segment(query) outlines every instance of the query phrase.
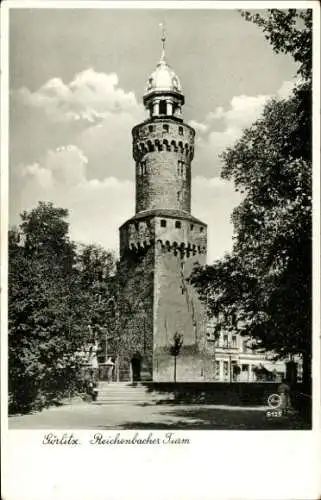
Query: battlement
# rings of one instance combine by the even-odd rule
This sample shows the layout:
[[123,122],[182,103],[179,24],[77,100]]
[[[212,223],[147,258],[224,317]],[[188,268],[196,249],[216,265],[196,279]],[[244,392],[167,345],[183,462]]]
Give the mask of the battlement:
[[165,211],[165,215],[146,215],[146,217],[135,217],[126,222],[120,229],[120,250],[122,255],[126,251],[140,252],[156,245],[158,249],[164,252],[171,252],[175,255],[188,256],[199,254],[206,255],[207,247],[207,231],[206,225],[187,214],[185,218],[181,213],[178,217],[168,216]]
[[134,142],[141,139],[143,140],[151,138],[156,138],[167,134],[174,138],[179,137],[186,139],[189,143],[194,142],[195,135],[195,131],[192,127],[181,121],[177,121],[172,118],[157,118],[159,119],[147,120],[137,125],[132,129],[132,134]]
[[167,241],[158,239],[156,242],[158,248],[166,252],[171,252],[175,255],[190,257],[191,255],[195,255],[199,254],[206,255],[206,250],[207,252],[206,246],[197,245],[191,242],[182,242],[166,240]]
[[194,143],[195,131],[189,126],[182,122],[177,122],[173,120],[165,119],[161,119],[143,123],[135,127],[132,132],[133,138],[133,156],[136,162],[141,161],[145,154],[153,152],[165,151],[178,153],[185,158],[186,161],[191,162],[194,155]]

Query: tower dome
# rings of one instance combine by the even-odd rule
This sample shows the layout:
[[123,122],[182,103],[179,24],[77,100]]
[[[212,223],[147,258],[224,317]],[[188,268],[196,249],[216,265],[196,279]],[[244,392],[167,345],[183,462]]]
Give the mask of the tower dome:
[[155,118],[167,116],[181,120],[181,109],[184,102],[184,97],[181,84],[179,78],[173,70],[168,64],[165,58],[165,33],[163,30],[162,39],[162,52],[160,60],[157,65],[155,70],[150,76],[148,80],[143,99],[144,104],[150,115],[150,118]]
[[157,65],[156,69],[150,76],[147,83],[146,91],[145,95],[150,93],[154,91],[177,92],[182,93],[182,89],[180,81],[177,75],[167,63],[163,56]]

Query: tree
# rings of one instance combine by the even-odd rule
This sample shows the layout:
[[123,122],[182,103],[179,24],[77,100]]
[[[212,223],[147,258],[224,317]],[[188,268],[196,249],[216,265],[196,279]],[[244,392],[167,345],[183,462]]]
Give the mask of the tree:
[[306,81],[311,81],[312,67],[312,9],[303,10],[293,9],[286,9],[282,10],[276,9],[269,9],[266,15],[256,13],[252,14],[247,11],[241,11],[241,15],[248,21],[253,22],[261,28],[265,34],[265,38],[269,41],[276,53],[283,53],[291,55],[298,64],[298,74]]
[[178,333],[179,332],[175,332],[173,339],[173,343],[170,347],[170,354],[173,356],[174,360],[174,381],[176,384],[176,372],[177,356],[179,356],[183,343],[183,335]]
[[9,231],[9,392],[11,396],[11,410],[24,411],[36,406],[40,407],[60,392],[63,393],[70,381],[70,373],[75,362],[73,356],[77,340],[65,327],[67,318],[71,318],[69,301],[70,289],[73,285],[72,280],[68,279],[72,269],[74,254],[74,248],[67,235],[68,226],[64,220],[67,215],[66,211],[54,208],[51,204],[40,203],[32,212],[22,214],[22,222],[19,229]]
[[41,203],[32,210],[21,215],[22,221],[19,227],[9,231],[9,387],[11,411],[27,411],[33,408],[40,408],[76,389],[76,384],[80,371],[81,360],[77,355],[88,338],[88,325],[92,324],[96,330],[106,324],[106,301],[111,292],[109,282],[114,266],[112,254],[94,246],[80,248],[77,254],[75,243],[70,240],[68,232],[67,210],[55,207],[50,203]]
[[117,303],[115,278],[116,270],[116,264],[114,255],[110,252],[98,245],[90,244],[92,245],[81,245],[77,254],[76,265],[79,276],[79,285],[81,290],[82,296],[86,298],[87,324],[90,325],[94,337],[99,343],[101,350],[101,355],[105,358],[110,346],[114,350],[114,342]]
[[239,141],[223,153],[222,178],[234,181],[237,190],[243,193],[243,201],[234,211],[232,217],[235,235],[232,253],[204,270],[197,270],[192,281],[200,290],[211,289],[209,306],[213,314],[218,316],[219,327],[231,330],[256,339],[256,348],[273,351],[280,357],[298,354],[303,355],[305,380],[309,380],[309,370],[311,363],[311,284],[312,262],[312,199],[311,124],[311,11],[280,11],[272,9],[266,17],[244,13],[245,18],[261,26],[276,52],[291,53],[299,64],[298,72],[303,79],[288,99],[272,100],[267,103],[261,118],[245,131]]

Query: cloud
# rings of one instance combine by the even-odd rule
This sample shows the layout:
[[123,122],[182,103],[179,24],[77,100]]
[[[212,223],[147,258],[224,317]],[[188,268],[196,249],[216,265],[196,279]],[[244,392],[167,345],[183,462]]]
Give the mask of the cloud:
[[280,88],[277,93],[278,97],[285,99],[289,97],[291,95],[295,85],[295,82],[293,81],[285,81]]
[[227,147],[232,146],[241,136],[244,129],[248,127],[259,118],[262,113],[267,101],[273,97],[285,98],[289,96],[294,88],[294,81],[285,81],[275,95],[262,95],[252,96],[244,95],[234,96],[231,100],[227,110],[220,106],[208,113],[203,122],[193,122],[196,126],[196,130],[200,132],[196,140],[196,151],[194,165],[194,172],[199,175],[201,174],[210,177],[219,175],[221,168],[219,156]]
[[[67,208],[70,213],[70,230],[72,238],[77,241],[101,243],[104,247],[118,250],[118,227],[134,213],[134,161],[132,157],[131,128],[146,118],[143,108],[138,102],[133,92],[127,92],[119,86],[118,76],[114,73],[106,74],[89,69],[77,74],[68,84],[57,78],[51,79],[35,91],[24,88],[13,92],[11,96],[10,175],[10,223],[19,223],[18,213],[33,207],[40,201],[52,201],[57,205]],[[233,228],[230,222],[231,211],[241,201],[232,184],[219,179],[221,167],[218,155],[240,137],[243,129],[259,117],[267,100],[271,97],[263,95],[253,96],[240,95],[232,98],[227,108],[220,106],[208,113],[203,122],[191,121],[191,125],[197,130],[195,156],[193,163],[192,205],[194,214],[208,224],[209,236],[209,261],[222,256],[226,250],[231,249]],[[293,86],[292,82],[285,82],[276,93],[280,98],[289,95]]]
[[[118,236],[118,228],[123,222],[134,214],[134,182],[127,180],[121,180],[114,177],[108,176],[101,180],[88,178],[88,170],[90,166],[87,158],[81,150],[75,145],[69,145],[46,153],[39,162],[27,165],[21,164],[14,169],[15,182],[11,200],[12,223],[20,223],[17,214],[23,210],[29,210],[37,205],[38,201],[53,201],[55,205],[69,209],[70,231],[71,237],[76,241],[87,243],[97,243],[117,252],[119,247]],[[231,248],[232,226],[229,219],[232,209],[239,203],[240,197],[234,190],[232,184],[217,178],[209,179],[199,176],[192,180],[193,213],[209,225],[208,257],[209,262],[220,257]],[[19,197],[19,192],[24,195]]]
[[59,146],[71,143],[79,147],[88,158],[91,168],[89,175],[103,179],[107,174],[127,178],[132,177],[132,163],[131,128],[146,118],[143,106],[139,104],[133,92],[126,92],[119,85],[118,76],[114,73],[107,74],[96,72],[92,69],[88,69],[76,75],[69,83],[65,83],[59,78],[52,78],[34,92],[26,88],[13,91],[11,95],[10,117],[11,131],[11,164],[36,162],[49,149],[55,149]]
[[88,179],[87,172],[89,166],[87,157],[76,145],[70,145],[53,151],[48,151],[38,163],[26,165],[22,164],[16,167],[13,173],[15,180],[10,196],[11,223],[15,224],[19,223],[18,213],[32,208],[37,205],[38,201],[51,201],[55,204],[69,210],[70,232],[72,239],[87,243],[98,243],[107,248],[118,250],[118,227],[128,218],[134,214],[134,184],[130,181],[123,181],[111,176],[101,179]]
[[118,87],[119,81],[117,74],[113,73],[109,74],[99,73],[90,68],[76,75],[72,81],[66,84],[59,78],[53,78],[48,81],[36,91],[32,92],[27,88],[21,88],[16,93],[17,98],[25,105],[36,108],[42,109],[46,112],[48,119],[54,122],[74,121],[83,120],[92,123],[103,120],[106,114],[113,113],[129,112],[134,113],[140,108],[133,92],[126,92],[122,89]]
[[198,122],[194,120],[190,120],[189,123],[190,126],[196,130],[196,132],[205,133],[208,129],[208,125],[204,123]]
[[227,252],[232,249],[232,244],[233,226],[231,220],[231,215],[234,208],[240,203],[242,198],[240,194],[235,192],[233,184],[218,177],[207,178],[202,176],[197,176],[192,181],[192,213],[201,220],[208,224],[208,263],[212,263],[215,259],[220,258]]

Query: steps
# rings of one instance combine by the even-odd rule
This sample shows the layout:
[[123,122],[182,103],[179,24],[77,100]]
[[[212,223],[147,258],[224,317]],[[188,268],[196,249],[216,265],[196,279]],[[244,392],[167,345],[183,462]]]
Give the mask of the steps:
[[97,398],[94,404],[103,405],[138,404],[156,404],[159,400],[168,399],[168,395],[163,395],[156,392],[149,392],[148,388],[138,383],[134,385],[129,382],[116,382],[108,383],[104,381],[100,381],[98,387],[98,393]]

